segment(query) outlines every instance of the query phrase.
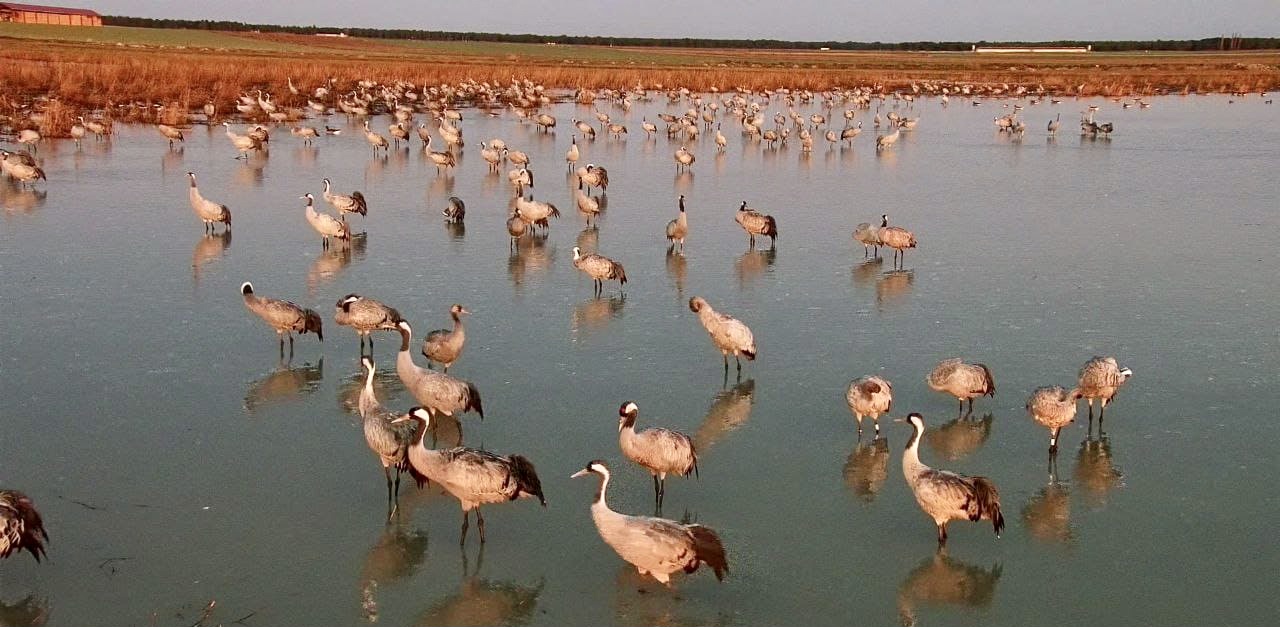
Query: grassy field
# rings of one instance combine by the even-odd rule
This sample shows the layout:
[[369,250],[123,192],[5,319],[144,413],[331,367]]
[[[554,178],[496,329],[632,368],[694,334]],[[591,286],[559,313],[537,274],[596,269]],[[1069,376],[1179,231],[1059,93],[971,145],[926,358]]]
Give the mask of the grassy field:
[[302,86],[316,85],[333,76],[343,85],[359,79],[437,84],[472,79],[506,84],[512,77],[527,78],[553,88],[685,86],[695,90],[768,89],[783,87],[816,90],[872,84],[886,90],[909,89],[912,82],[941,81],[991,86],[1020,85],[1057,94],[1133,96],[1164,92],[1253,92],[1280,89],[1280,51],[1233,53],[1163,53],[1001,54],[646,48],[471,42],[436,42],[326,37],[272,33],[241,33],[113,27],[78,27],[0,24],[0,79],[10,108],[30,97],[49,97],[72,109],[96,109],[131,101],[175,103],[181,108],[198,107],[210,98],[224,107],[245,90],[261,88],[287,101],[286,78]]

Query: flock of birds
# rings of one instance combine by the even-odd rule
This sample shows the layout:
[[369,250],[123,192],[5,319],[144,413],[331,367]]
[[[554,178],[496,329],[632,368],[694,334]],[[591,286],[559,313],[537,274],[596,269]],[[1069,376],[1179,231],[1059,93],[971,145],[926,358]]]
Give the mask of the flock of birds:
[[[461,543],[465,544],[473,511],[481,544],[487,539],[481,507],[532,498],[546,506],[539,475],[529,458],[462,446],[440,449],[424,440],[443,421],[458,422],[465,414],[485,415],[479,387],[448,372],[463,356],[467,341],[464,305],[451,306],[452,327],[428,332],[419,346],[428,366],[414,362],[412,325],[394,306],[352,292],[335,303],[332,321],[357,333],[365,380],[357,402],[366,444],[384,470],[389,518],[397,514],[401,474],[408,472],[420,488],[434,482],[459,501],[462,512]],[[605,495],[612,477],[607,462],[594,458],[572,477],[595,475],[600,483],[589,512],[602,539],[639,572],[667,585],[676,572],[692,572],[705,565],[721,580],[728,572],[728,556],[719,534],[707,525],[684,523],[660,517],[668,475],[698,476],[698,452],[690,435],[662,427],[638,428],[639,405],[628,400],[619,407],[618,444],[623,456],[652,475],[655,516],[628,515],[610,509]],[[795,134],[806,153],[829,118],[817,112],[805,118],[791,107],[817,100],[830,112],[837,103],[851,103],[842,129],[828,128],[824,136],[830,144],[855,141],[863,126],[853,118],[886,95],[866,88],[815,93],[799,91],[700,95],[684,90],[669,91],[668,102],[692,104],[684,114],[660,114],[666,131],[645,119],[641,126],[648,136],[663,132],[682,143],[672,156],[677,172],[694,167],[697,158],[689,146],[703,132],[713,131],[716,151],[726,148],[721,122],[734,118],[745,138],[771,146]],[[455,153],[462,144],[462,113],[453,97],[466,90],[460,85],[447,97],[427,97],[411,84],[362,82],[347,95],[335,96],[332,80],[313,92],[307,106],[319,113],[335,108],[350,116],[363,117],[364,138],[375,154],[409,139],[415,114],[427,112],[434,122],[415,127],[426,159],[443,174],[459,166]],[[919,443],[927,426],[918,412],[897,420],[909,423],[913,431],[902,456],[903,475],[921,509],[935,522],[939,546],[946,541],[949,522],[990,520],[998,537],[1004,525],[998,488],[990,479],[931,468],[919,459]],[[1133,373],[1111,357],[1096,357],[1081,367],[1075,388],[1041,387],[1025,403],[1030,418],[1050,431],[1051,464],[1061,429],[1074,421],[1079,400],[1088,400],[1091,430],[1095,400],[1100,404],[1099,429],[1107,405]],[[529,155],[497,138],[481,143],[481,155],[492,174],[511,164],[507,177],[514,191],[506,226],[513,248],[521,238],[548,228],[561,211],[553,204],[525,196],[535,183]],[[324,316],[287,300],[262,295],[247,281],[239,289],[244,306],[277,334],[282,357],[286,337],[292,354],[295,334],[323,336]],[[759,355],[750,326],[695,295],[687,303],[721,355],[726,380],[732,354],[740,378],[743,358],[753,362]],[[16,491],[0,491],[0,558],[24,548],[39,561],[48,537],[31,499]],[[326,247],[353,239],[348,215],[368,216],[369,206],[363,193],[337,194],[326,177],[321,197],[337,214],[317,209],[313,194],[305,194],[304,218]],[[996,394],[991,368],[957,359],[943,360],[925,379],[931,389],[957,398],[962,416],[972,412],[974,399]],[[585,153],[576,138],[593,141],[598,131],[590,122],[573,119],[574,135],[563,159],[577,183],[573,201],[589,224],[603,209],[591,190],[608,190],[609,170],[593,163],[578,166]],[[394,371],[416,404],[402,411],[385,408],[374,392],[373,335],[383,331],[400,336]],[[893,384],[881,375],[851,380],[845,398],[861,436],[863,418],[870,418],[880,439],[879,419],[892,410]],[[905,263],[905,250],[918,247],[915,234],[880,215],[879,224],[859,223],[851,234],[868,258],[882,247],[894,249],[894,267]],[[547,133],[556,127],[556,117],[537,109],[551,102],[540,87],[514,80],[504,98],[520,123],[531,122]],[[625,286],[629,278],[621,262],[574,246],[572,265],[591,279],[597,295],[609,280]],[[189,171],[189,203],[206,232],[231,229],[232,209],[203,195]],[[769,237],[772,250],[779,235],[778,220],[742,201],[734,216],[754,250],[758,237]],[[270,128],[257,123],[240,135],[224,120],[226,136],[240,159],[270,142]],[[920,121],[891,111],[883,120],[877,110],[873,124],[893,129],[876,137],[876,150],[886,150]],[[673,254],[681,255],[690,232],[684,195],[663,232]],[[2,152],[4,173],[24,183],[44,178],[44,172],[23,153]],[[626,112],[634,99],[650,98],[645,90],[574,94],[580,102],[609,99]],[[261,92],[236,104],[242,114],[266,113],[277,122],[279,105]],[[77,143],[88,134],[110,137],[109,127],[81,118],[71,133]],[[321,135],[340,134],[341,129],[298,126],[290,133],[307,144]],[[619,138],[629,131],[606,113],[597,111],[600,133]],[[370,128],[367,117],[383,110],[397,120],[388,129],[391,139]],[[454,196],[442,212],[448,221],[465,221],[466,203]],[[760,111],[776,98],[787,105],[788,114],[777,113],[770,129]],[[186,140],[180,128],[159,124],[158,131],[171,144]],[[1081,123],[1088,133],[1110,133],[1112,126],[1093,123],[1092,112]],[[1022,133],[1016,110],[996,125]],[[915,95],[894,94],[894,100],[910,107]],[[433,151],[433,133],[441,136],[445,150]],[[204,111],[211,125],[216,118],[211,104]],[[1047,129],[1057,132],[1057,119]]]

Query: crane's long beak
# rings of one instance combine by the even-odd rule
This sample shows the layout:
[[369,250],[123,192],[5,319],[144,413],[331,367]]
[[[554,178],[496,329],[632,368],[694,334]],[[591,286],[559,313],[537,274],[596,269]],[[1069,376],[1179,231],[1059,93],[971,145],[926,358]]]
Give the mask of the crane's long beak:
[[571,479],[581,477],[591,473],[586,469],[582,469],[570,476]]

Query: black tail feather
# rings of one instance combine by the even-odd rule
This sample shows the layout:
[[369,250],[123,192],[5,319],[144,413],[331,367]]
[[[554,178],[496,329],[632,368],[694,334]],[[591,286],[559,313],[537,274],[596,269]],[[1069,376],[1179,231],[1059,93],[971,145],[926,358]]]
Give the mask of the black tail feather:
[[475,410],[483,421],[484,415],[480,393],[477,387],[473,383],[467,382],[468,394],[468,401],[463,411],[468,411]]
[[517,483],[518,489],[512,500],[523,494],[537,497],[544,508],[546,503],[539,478],[533,464],[525,457],[518,455],[510,456],[512,476]]
[[704,563],[713,569],[718,580],[723,580],[729,569],[725,550],[721,541],[716,532],[705,526],[695,524],[688,527],[693,537],[695,554],[698,561],[693,563],[692,568],[686,568],[686,572],[692,572],[697,568],[699,563]]
[[988,518],[992,521],[995,534],[999,537],[1005,526],[1000,504],[998,490],[986,477],[973,477],[973,484],[974,498],[977,506],[974,521]]

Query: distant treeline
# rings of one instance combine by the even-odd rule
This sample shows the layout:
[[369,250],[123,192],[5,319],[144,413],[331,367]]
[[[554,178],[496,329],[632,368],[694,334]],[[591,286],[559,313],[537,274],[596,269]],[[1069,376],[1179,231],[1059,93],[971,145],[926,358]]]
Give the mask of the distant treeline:
[[1280,48],[1280,38],[1213,37],[1195,40],[1105,41],[1089,41],[987,42],[940,42],[934,41],[900,42],[802,41],[759,39],[653,38],[458,32],[400,29],[350,28],[253,24],[229,21],[158,19],[121,16],[102,16],[104,25],[152,28],[193,29],[202,30],[275,32],[308,35],[341,33],[352,37],[436,41],[468,41],[611,46],[711,48],[794,49],[819,49],[871,51],[968,51],[973,46],[1091,46],[1094,51],[1130,51],[1145,50],[1178,51],[1252,50]]

